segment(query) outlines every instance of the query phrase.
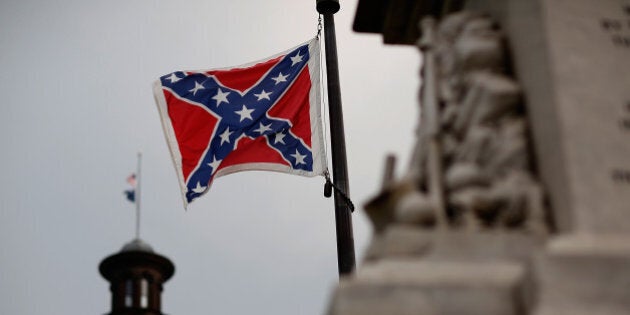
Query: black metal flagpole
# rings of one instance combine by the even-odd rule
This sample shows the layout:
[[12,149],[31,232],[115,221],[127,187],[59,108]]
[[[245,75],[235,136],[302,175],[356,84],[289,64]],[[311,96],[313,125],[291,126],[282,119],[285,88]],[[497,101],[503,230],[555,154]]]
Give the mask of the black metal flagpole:
[[339,79],[335,29],[334,22],[334,13],[338,12],[340,7],[338,0],[316,0],[317,11],[324,17],[324,36],[327,77],[327,84],[331,140],[333,172],[333,182],[336,188],[334,196],[337,242],[338,268],[340,276],[349,274],[355,269],[355,256],[351,212],[348,196],[349,196],[347,166],[344,129]]

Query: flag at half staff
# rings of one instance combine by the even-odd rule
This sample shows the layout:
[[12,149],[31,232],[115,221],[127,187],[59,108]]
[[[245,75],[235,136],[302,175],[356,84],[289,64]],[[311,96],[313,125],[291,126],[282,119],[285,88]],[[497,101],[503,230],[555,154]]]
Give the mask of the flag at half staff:
[[128,184],[133,188],[131,189],[125,190],[124,193],[126,196],[127,200],[128,200],[135,203],[135,192],[137,184],[136,175],[137,174],[132,174],[128,176],[126,180]]
[[264,60],[231,68],[197,71],[177,71],[163,76],[154,83],[154,92],[167,142],[175,165],[185,205],[207,192],[214,178],[240,171],[251,170],[268,170],[308,176],[322,175],[327,166],[321,129],[319,66],[319,43],[316,38],[301,45]]

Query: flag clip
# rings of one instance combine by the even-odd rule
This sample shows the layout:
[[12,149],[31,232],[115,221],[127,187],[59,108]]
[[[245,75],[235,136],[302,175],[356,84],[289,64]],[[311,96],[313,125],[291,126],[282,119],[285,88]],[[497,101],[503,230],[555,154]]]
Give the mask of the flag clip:
[[334,190],[340,194],[344,201],[347,205],[351,212],[354,212],[355,208],[354,204],[353,203],[350,198],[331,181],[328,171],[326,171],[324,175],[326,181],[324,187],[324,196],[329,199],[332,195],[332,190],[334,187]]
[[324,187],[324,195],[326,198],[330,198],[332,195],[332,190],[333,186],[330,180],[327,179],[325,184]]

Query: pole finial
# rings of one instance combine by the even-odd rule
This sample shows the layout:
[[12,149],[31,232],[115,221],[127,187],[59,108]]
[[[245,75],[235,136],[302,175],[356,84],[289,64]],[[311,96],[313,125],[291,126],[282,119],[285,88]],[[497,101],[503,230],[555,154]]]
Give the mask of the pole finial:
[[339,1],[337,0],[317,0],[316,3],[316,8],[319,13],[322,14],[332,13],[333,14],[339,11],[340,7]]

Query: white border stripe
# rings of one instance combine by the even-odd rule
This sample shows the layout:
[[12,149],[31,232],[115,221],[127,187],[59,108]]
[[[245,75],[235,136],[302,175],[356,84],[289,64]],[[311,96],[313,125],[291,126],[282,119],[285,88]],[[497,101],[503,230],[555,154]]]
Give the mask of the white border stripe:
[[320,82],[320,44],[318,39],[314,38],[309,43],[309,53],[310,57],[308,63],[310,78],[312,86],[309,95],[311,126],[311,139],[313,158],[313,171],[314,175],[324,175],[324,173],[327,168],[327,158],[325,154],[324,145],[325,145],[322,130],[321,104],[320,93],[321,89]]
[[172,122],[168,113],[167,105],[160,78],[153,83],[153,92],[157,107],[159,112],[164,133],[171,155],[178,179],[185,209],[186,209],[188,204],[186,196],[187,188],[184,181],[182,169],[182,159],[179,147],[172,124]]

